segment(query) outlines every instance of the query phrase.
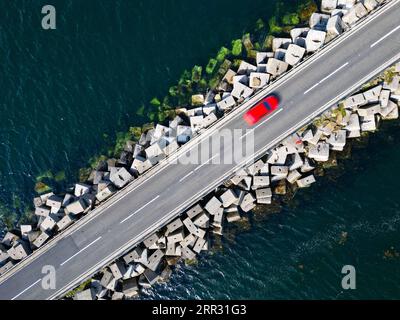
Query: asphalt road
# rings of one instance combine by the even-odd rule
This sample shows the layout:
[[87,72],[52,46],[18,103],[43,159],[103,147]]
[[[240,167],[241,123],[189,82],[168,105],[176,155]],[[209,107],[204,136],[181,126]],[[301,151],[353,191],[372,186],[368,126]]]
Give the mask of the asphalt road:
[[[239,164],[183,164],[179,163],[166,165],[157,173],[104,210],[43,252],[37,255],[27,264],[0,280],[0,299],[47,299],[56,297],[78,282],[81,276],[95,271],[113,258],[113,254],[120,252],[130,244],[138,243],[143,237],[193,204],[199,197],[220,184],[224,178],[228,177]],[[272,91],[281,97],[280,108],[272,115],[255,126],[245,138],[250,138],[254,133],[254,153],[259,154],[307,122],[318,113],[331,106],[349,92],[350,88],[367,80],[384,68],[384,63],[398,58],[400,46],[400,5],[397,0],[390,10],[381,11],[378,16],[361,28],[351,31],[351,35],[333,48],[328,47],[319,53],[317,58],[307,64],[301,72],[293,72],[282,80]],[[48,264],[56,268],[56,289],[44,290],[41,284],[42,268]],[[249,128],[243,120],[243,111],[223,123],[221,129],[242,129],[243,135],[249,132],[244,130]],[[207,159],[217,156],[230,151],[231,145],[222,143]],[[212,129],[208,134],[217,137],[221,136],[221,131]],[[263,96],[271,93],[271,89],[263,91]],[[254,105],[254,98],[245,105]],[[244,143],[246,139],[239,140]]]

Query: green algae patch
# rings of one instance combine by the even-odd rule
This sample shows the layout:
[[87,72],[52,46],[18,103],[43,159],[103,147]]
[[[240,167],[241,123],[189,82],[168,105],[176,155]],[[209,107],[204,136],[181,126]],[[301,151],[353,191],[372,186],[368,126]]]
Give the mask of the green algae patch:
[[258,51],[254,49],[252,49],[247,52],[247,57],[248,59],[252,59],[255,60],[257,56],[257,53]]
[[172,97],[176,97],[179,93],[179,91],[178,86],[173,86],[171,87],[170,87],[168,91],[170,96]]
[[204,96],[200,94],[196,94],[198,95],[193,95],[191,98],[191,105],[194,106],[199,106],[203,105],[204,101]]
[[33,220],[35,217],[34,210],[28,206],[25,206],[23,209],[23,213],[20,218],[17,224],[17,225],[26,224],[31,224]]
[[145,112],[145,106],[143,104],[137,109],[136,114],[136,115],[140,116],[144,116]]
[[271,17],[268,22],[269,28],[270,33],[275,34],[281,33],[283,29],[279,24],[276,17],[274,16],[275,17]]
[[224,76],[232,64],[233,63],[229,60],[227,59],[226,58],[220,67],[218,71],[218,73],[220,76]]
[[46,171],[40,174],[36,177],[36,181],[39,182],[45,179],[53,179],[53,175],[51,171],[49,170]]
[[272,44],[274,37],[271,35],[267,35],[265,38],[264,42],[263,40],[262,49],[264,50],[268,50],[268,51],[272,50]]
[[152,111],[149,111],[147,114],[148,119],[151,121],[157,120],[156,119],[156,112]]
[[113,151],[114,155],[117,155],[121,153],[124,148],[126,144],[126,142],[130,140],[131,139],[131,135],[130,132],[124,133],[126,132],[118,132],[117,135],[116,139],[116,143]]
[[154,97],[150,102],[151,105],[157,107],[161,105],[161,104],[160,100],[156,97]]
[[13,229],[14,227],[14,222],[17,220],[15,211],[12,211],[4,205],[0,203],[0,226],[4,226],[9,230]]
[[289,14],[285,14],[282,18],[282,22],[284,25],[295,26],[293,25],[298,25],[300,22],[300,18],[298,13],[287,13]]
[[342,116],[343,117],[347,116],[346,115],[346,111],[343,103],[340,103],[338,109],[337,109],[340,113]]
[[242,61],[241,59],[234,59],[232,65],[232,69],[233,67],[236,71],[238,69]]
[[57,182],[61,182],[65,180],[66,178],[65,170],[64,172],[63,170],[58,172],[54,175],[54,180]]
[[178,82],[179,85],[190,85],[191,83],[191,78],[192,74],[188,70],[184,70],[179,81]]
[[322,163],[321,166],[324,169],[330,169],[336,167],[338,165],[337,156],[337,152],[331,152],[330,156],[329,157],[328,161]]
[[40,181],[36,183],[34,189],[36,193],[41,194],[51,191],[51,187],[44,183],[45,182]]
[[95,156],[91,158],[90,157],[89,164],[90,168],[94,168],[93,169],[97,167],[101,161],[106,161],[108,158],[104,155],[98,155],[96,156]]
[[129,130],[129,132],[133,139],[138,140],[139,140],[142,133],[142,128],[140,127],[130,127]]
[[319,117],[315,119],[312,122],[313,125],[318,128],[323,127],[323,126],[327,120],[328,119],[326,119],[323,117]]
[[[118,132],[116,136],[116,140],[114,148],[111,153],[114,156],[118,156],[124,149],[128,141],[132,140],[137,141],[139,140],[141,135],[144,130],[142,127],[138,127],[134,126],[136,127],[130,127],[128,131],[129,132]],[[159,121],[160,119],[160,115],[168,115],[168,113],[164,112],[153,112],[154,118],[156,118],[157,117]],[[152,122],[151,126],[154,127],[154,125]],[[159,107],[162,107],[161,103]],[[106,159],[101,159],[104,160],[108,160]]]
[[202,67],[197,65],[195,65],[192,70],[191,80],[194,82],[199,82],[201,80],[202,72]]
[[53,190],[53,187],[58,183],[60,183],[66,179],[65,171],[62,170],[54,174],[50,171],[52,170],[48,170],[36,176],[36,182],[34,187],[34,191],[39,194],[42,194]]
[[312,0],[308,0],[306,3],[300,4],[298,11],[298,15],[301,23],[303,23],[307,22],[313,13],[318,11],[318,8],[316,3]]
[[262,48],[260,43],[259,42],[255,42],[254,45],[254,49],[257,51],[261,51]]
[[393,79],[396,73],[395,73],[393,69],[391,69],[387,70],[384,74],[384,81],[388,83],[392,82]]
[[203,78],[199,81],[198,85],[198,89],[203,92],[205,92],[207,90],[208,86],[207,80]]
[[216,77],[209,80],[211,81],[208,82],[208,86],[212,89],[215,89],[218,85],[220,81],[219,78]]
[[211,58],[208,63],[206,67],[206,72],[207,74],[211,74],[213,73],[218,62],[216,59],[212,58]]
[[158,111],[157,118],[158,122],[162,123],[163,122],[169,117],[169,112],[167,111],[160,111],[159,113]]
[[251,40],[251,37],[249,33],[246,33],[242,38],[242,42],[247,52],[248,52],[254,48],[253,44]]
[[232,64],[233,63],[229,60],[225,59],[223,63],[221,65],[214,77],[209,81],[209,85],[211,89],[215,89]]
[[142,125],[142,132],[145,133],[149,130],[154,129],[155,127],[155,126],[154,122],[149,122]]
[[185,259],[184,262],[186,266],[196,266],[198,265],[198,261],[195,257],[194,259]]
[[255,26],[255,31],[257,32],[265,28],[265,21],[264,23],[263,19],[260,18],[256,21]]
[[160,106],[160,110],[170,110],[172,109],[170,97],[168,95],[166,96],[165,96],[162,102],[162,105]]
[[216,57],[216,60],[219,62],[223,62],[226,57],[230,54],[230,50],[229,49],[225,47],[221,47]]
[[88,280],[84,282],[80,285],[74,289],[68,292],[65,296],[67,298],[73,298],[77,293],[82,291],[86,289],[90,284],[91,283],[91,279],[88,279]]
[[86,182],[89,178],[91,171],[91,169],[89,168],[81,168],[80,170],[79,168],[78,178],[79,182]]
[[241,55],[242,51],[242,49],[243,45],[241,39],[237,39],[232,41],[232,51],[231,49],[232,55],[237,56]]

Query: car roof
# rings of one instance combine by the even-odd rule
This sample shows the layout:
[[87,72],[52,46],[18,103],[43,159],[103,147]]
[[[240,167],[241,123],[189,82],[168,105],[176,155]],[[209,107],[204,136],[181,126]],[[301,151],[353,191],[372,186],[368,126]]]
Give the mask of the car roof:
[[268,111],[268,110],[264,104],[264,102],[260,102],[250,110],[251,114],[256,117],[260,117],[265,115]]

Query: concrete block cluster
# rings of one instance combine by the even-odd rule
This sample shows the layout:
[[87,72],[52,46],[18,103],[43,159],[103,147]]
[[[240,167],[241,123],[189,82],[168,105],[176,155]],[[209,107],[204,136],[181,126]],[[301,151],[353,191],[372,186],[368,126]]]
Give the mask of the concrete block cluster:
[[94,277],[88,288],[75,295],[74,299],[110,299],[114,300],[131,299],[137,296],[141,289],[150,287],[159,282],[167,280],[171,273],[171,266],[176,264],[181,259],[193,261],[200,252],[208,250],[209,244],[209,237],[207,230],[211,224],[221,224],[222,220],[220,213],[213,211],[218,205],[223,211],[221,202],[212,199],[207,207],[212,213],[208,212],[203,205],[198,204],[187,210],[184,214],[170,222],[161,230],[143,240],[141,244],[125,254],[107,267]]

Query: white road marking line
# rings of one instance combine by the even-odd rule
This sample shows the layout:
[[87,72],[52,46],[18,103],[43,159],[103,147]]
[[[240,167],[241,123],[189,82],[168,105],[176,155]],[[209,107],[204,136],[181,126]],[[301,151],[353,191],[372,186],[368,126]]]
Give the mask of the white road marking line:
[[254,128],[250,129],[246,129],[246,133],[241,136],[240,139],[241,140],[246,136],[255,130],[254,129]]
[[313,89],[326,80],[343,68],[349,64],[349,62],[346,62],[346,63],[342,65],[342,66],[338,68],[327,76],[315,84],[303,93],[304,95],[306,94]]
[[41,278],[39,279],[25,289],[11,299],[12,300],[14,300],[20,296],[35,285],[42,280]]
[[[246,136],[251,133],[254,132],[255,129],[266,122],[271,119],[283,110],[283,108],[281,108],[269,116],[259,124],[255,127],[251,129],[246,129],[246,133],[241,136],[240,139],[241,140]],[[217,154],[215,155],[204,163],[185,176],[181,179],[179,181],[181,182],[195,171],[196,171],[206,164],[219,155],[220,154]]]
[[319,84],[321,83],[332,76],[333,75],[342,69],[342,68],[346,67],[349,63],[350,62],[347,62],[340,67],[324,78],[320,81],[319,80]]
[[280,109],[275,112],[270,116],[264,120],[264,121],[260,123],[255,127],[253,128],[255,129],[262,125],[266,122],[268,121],[278,114],[282,111],[283,111],[283,108]]
[[194,169],[194,171],[197,171],[198,170],[205,165],[209,163],[215,158],[220,155],[219,154],[218,152],[217,154],[213,156],[213,157],[209,159],[205,162],[199,166]]
[[192,171],[190,172],[180,179],[179,182],[181,182],[191,175],[192,173],[193,175],[194,171]]
[[311,87],[302,94],[306,94],[320,84],[318,83],[317,83]]
[[158,194],[157,196],[147,203],[138,209],[133,213],[121,221],[120,220],[120,224],[124,223],[125,221],[129,219],[133,216],[138,212],[156,200],[160,197]]
[[62,266],[68,262],[80,253],[82,252],[92,245],[98,241],[102,238],[100,235],[99,237],[80,250],[69,258],[60,264],[60,266]]
[[372,48],[373,47],[389,36],[400,28],[400,25],[399,25],[384,36],[382,37],[371,45],[370,47]]

